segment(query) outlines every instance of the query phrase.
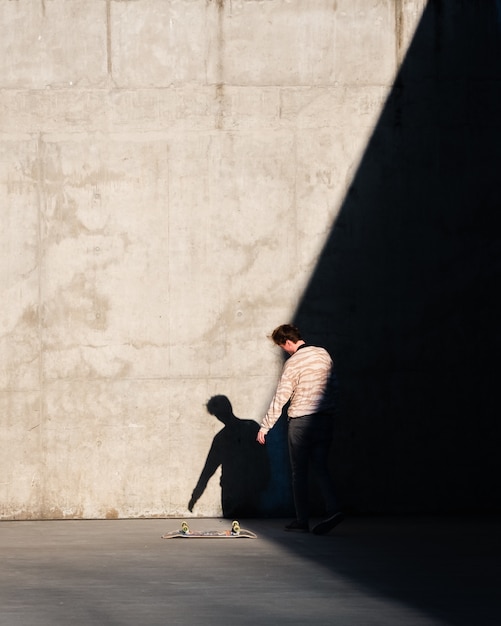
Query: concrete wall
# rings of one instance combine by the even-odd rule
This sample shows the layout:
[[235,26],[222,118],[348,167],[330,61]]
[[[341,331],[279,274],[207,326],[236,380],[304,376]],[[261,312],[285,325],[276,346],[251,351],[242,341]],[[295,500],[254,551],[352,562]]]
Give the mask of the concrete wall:
[[[278,324],[291,319],[394,77],[402,51],[418,19],[423,2],[312,1],[104,0],[0,0],[0,204],[2,215],[0,255],[0,389],[2,436],[0,514],[4,519],[183,515],[219,424],[203,406],[213,394],[226,394],[239,417],[261,421],[282,361],[265,336]],[[221,509],[218,476],[213,477],[193,514],[218,515]]]
[[501,397],[499,393],[499,355],[501,347],[501,207],[499,185],[501,166],[501,2],[473,0],[444,2],[438,0],[427,5],[342,206],[295,315],[296,321],[335,353],[342,395],[333,460],[343,501],[357,510],[414,512],[489,511],[501,509],[501,454]]
[[[0,517],[5,519],[187,516],[187,504],[220,423],[204,409],[213,394],[227,395],[238,417],[260,421],[270,399],[282,361],[266,334],[296,314],[393,85],[427,2],[417,0],[0,0],[0,292],[0,415],[2,434],[0,465]],[[199,500],[192,514],[210,516],[221,514],[221,494],[216,474]],[[270,514],[281,512],[285,464],[274,472],[265,509]],[[306,317],[314,329],[311,311],[322,307],[323,294],[316,294]]]

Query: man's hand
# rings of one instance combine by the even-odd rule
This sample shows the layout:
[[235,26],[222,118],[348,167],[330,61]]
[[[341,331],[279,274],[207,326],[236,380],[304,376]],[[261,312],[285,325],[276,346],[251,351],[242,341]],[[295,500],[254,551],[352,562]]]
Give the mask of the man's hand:
[[266,433],[260,430],[257,435],[257,439],[256,437],[257,442],[264,446],[265,442]]

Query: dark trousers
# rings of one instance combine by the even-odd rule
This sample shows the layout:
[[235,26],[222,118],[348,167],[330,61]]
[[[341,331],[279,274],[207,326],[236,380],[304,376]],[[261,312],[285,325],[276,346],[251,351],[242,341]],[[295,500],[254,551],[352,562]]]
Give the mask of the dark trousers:
[[309,516],[308,470],[311,466],[317,479],[324,502],[326,512],[330,513],[339,509],[328,465],[329,450],[332,439],[333,416],[329,414],[315,414],[296,418],[288,419],[288,436],[289,450],[292,473],[292,484],[297,520],[301,523],[307,523]]

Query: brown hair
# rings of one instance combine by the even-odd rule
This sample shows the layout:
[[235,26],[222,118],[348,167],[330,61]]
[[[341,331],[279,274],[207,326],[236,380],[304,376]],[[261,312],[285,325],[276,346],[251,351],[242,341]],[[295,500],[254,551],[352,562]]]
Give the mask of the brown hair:
[[271,337],[274,343],[279,346],[285,344],[288,339],[294,343],[303,340],[303,339],[299,330],[296,326],[289,324],[283,324],[274,329],[272,333]]

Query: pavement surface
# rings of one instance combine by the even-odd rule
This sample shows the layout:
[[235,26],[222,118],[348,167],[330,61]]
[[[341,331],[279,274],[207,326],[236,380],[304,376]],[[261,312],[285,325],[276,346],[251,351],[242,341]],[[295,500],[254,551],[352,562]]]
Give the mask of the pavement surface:
[[[162,534],[180,527],[181,519],[0,522],[0,626],[99,625],[107,626],[238,625],[421,626],[499,626],[501,622],[501,515],[478,517],[349,517],[328,535],[286,533],[281,529],[287,520],[265,519],[240,520],[241,526],[256,532],[258,539],[161,539]],[[228,520],[192,518],[188,520],[193,530],[219,530],[229,527]]]

